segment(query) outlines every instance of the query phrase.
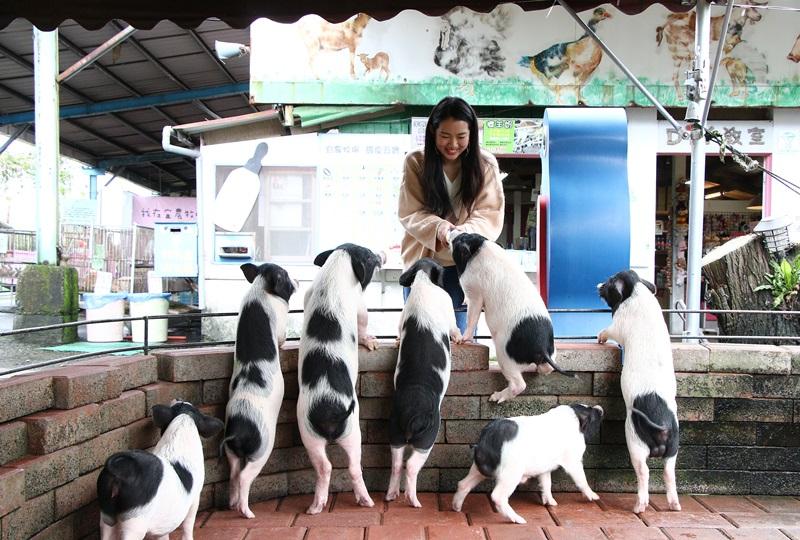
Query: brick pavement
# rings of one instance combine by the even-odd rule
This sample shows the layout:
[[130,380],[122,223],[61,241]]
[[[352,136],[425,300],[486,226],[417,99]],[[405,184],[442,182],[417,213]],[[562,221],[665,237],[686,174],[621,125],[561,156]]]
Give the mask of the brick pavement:
[[421,493],[419,497],[423,507],[419,509],[410,508],[402,501],[383,503],[382,493],[371,493],[377,505],[373,508],[362,508],[355,505],[352,492],[332,493],[325,511],[315,517],[303,514],[313,495],[289,496],[252,505],[256,518],[247,521],[229,510],[198,513],[195,540],[330,540],[445,540],[450,539],[473,540],[680,540],[684,539],[703,540],[800,540],[800,497],[771,496],[681,495],[682,512],[668,512],[664,495],[652,495],[650,508],[639,516],[630,511],[635,494],[601,493],[598,502],[587,502],[578,493],[556,493],[557,507],[542,507],[536,492],[515,493],[510,504],[529,522],[525,525],[509,524],[493,510],[487,494],[475,493],[468,495],[460,514],[450,510],[451,494]]

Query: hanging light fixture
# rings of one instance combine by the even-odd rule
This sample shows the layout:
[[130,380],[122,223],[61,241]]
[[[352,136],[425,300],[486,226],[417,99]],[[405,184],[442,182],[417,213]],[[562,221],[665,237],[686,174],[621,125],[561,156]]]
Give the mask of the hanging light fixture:
[[778,217],[770,217],[762,219],[753,230],[757,234],[761,235],[769,252],[774,255],[782,254],[790,247],[790,241],[788,227],[792,220],[787,216],[780,216]]

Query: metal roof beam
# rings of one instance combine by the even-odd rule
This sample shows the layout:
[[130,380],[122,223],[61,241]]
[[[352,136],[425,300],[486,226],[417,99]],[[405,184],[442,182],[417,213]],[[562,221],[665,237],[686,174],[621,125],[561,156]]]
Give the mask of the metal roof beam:
[[96,63],[100,58],[126,39],[137,30],[131,26],[128,26],[116,34],[111,38],[81,58],[71,66],[58,75],[57,82],[64,83],[84,69]]
[[165,152],[152,152],[125,156],[101,158],[97,163],[97,167],[108,170],[115,167],[133,164],[148,163],[164,161],[184,161],[180,156],[171,152]]
[[[89,127],[83,125],[79,122],[75,120],[68,120],[69,123],[98,139],[103,140],[112,145],[130,154],[137,154],[134,149],[123,144],[104,137],[103,135]],[[188,180],[159,165],[150,164],[155,168],[167,174],[187,186],[191,185]]]
[[[134,96],[141,97],[144,95],[133,87],[125,80],[112,72],[98,61],[92,66],[108,77]],[[59,38],[62,43],[80,57],[86,55],[85,51],[76,45],[59,32]],[[174,124],[178,123],[176,119],[158,107],[153,106],[152,109],[169,123]]]
[[[146,108],[156,105],[165,105],[190,102],[196,99],[222,97],[241,93],[249,87],[249,83],[238,83],[215,87],[146,96],[139,98],[126,98],[93,103],[61,107],[60,114],[61,119],[76,118]],[[29,123],[33,122],[34,112],[30,111],[0,115],[0,125],[10,124]]]
[[[131,44],[149,61],[154,65],[171,80],[176,84],[185,90],[189,90],[190,88],[174,74],[157,58],[146,49],[136,38],[130,37],[128,41]],[[112,24],[119,29],[124,28],[118,21],[112,21]]]

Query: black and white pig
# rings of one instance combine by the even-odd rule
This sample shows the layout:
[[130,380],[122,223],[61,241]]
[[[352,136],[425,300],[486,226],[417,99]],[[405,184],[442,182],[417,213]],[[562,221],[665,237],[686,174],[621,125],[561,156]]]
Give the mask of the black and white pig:
[[472,340],[481,311],[485,309],[485,319],[495,344],[498,364],[509,385],[505,389],[493,393],[489,399],[500,403],[519,395],[527,387],[522,373],[534,363],[539,374],[547,374],[555,370],[564,373],[555,363],[556,351],[554,341],[552,321],[537,289],[526,275],[518,262],[512,260],[500,246],[475,233],[464,233],[454,228],[448,239],[459,276],[459,281],[465,294],[467,306],[467,326],[464,336],[464,341]]
[[496,484],[491,494],[491,499],[499,512],[514,523],[525,524],[525,519],[518,515],[507,501],[518,485],[532,477],[537,477],[540,484],[543,505],[558,505],[551,493],[551,472],[561,466],[589,501],[598,500],[598,496],[588,485],[583,468],[582,460],[587,441],[599,431],[604,411],[598,404],[592,407],[576,404],[558,406],[540,415],[493,420],[483,428],[474,451],[474,462],[467,476],[459,482],[452,504],[453,510],[460,511],[466,495],[485,478],[496,478]]
[[660,457],[665,459],[663,474],[669,508],[676,511],[681,510],[676,487],[675,469],[679,443],[679,430],[677,417],[676,386],[670,338],[660,306],[654,294],[656,290],[653,284],[640,278],[634,270],[626,270],[616,274],[598,286],[598,292],[612,310],[612,324],[598,334],[598,343],[605,343],[609,338],[623,346],[624,356],[621,378],[621,388],[627,411],[625,426],[626,443],[637,478],[638,494],[633,510],[636,514],[644,512],[649,502],[649,471],[646,461],[649,457]]
[[240,267],[251,286],[243,299],[237,324],[234,364],[229,389],[229,398],[226,408],[226,429],[222,444],[230,467],[229,506],[244,517],[253,519],[254,515],[249,506],[249,491],[252,483],[267,462],[273,448],[277,421],[284,394],[284,383],[279,360],[279,348],[284,342],[289,299],[298,286],[281,266],[268,263],[257,266],[247,263]]
[[444,289],[442,266],[428,257],[419,260],[400,276],[399,284],[411,288],[400,320],[400,345],[394,377],[394,391],[389,422],[389,435],[392,459],[391,477],[385,498],[389,502],[399,495],[405,448],[409,445],[414,449],[406,463],[406,500],[411,506],[421,507],[416,492],[417,477],[432,448],[440,427],[440,406],[449,382],[451,362],[450,342],[461,343],[461,333],[457,326],[451,298]]
[[212,437],[223,429],[223,421],[203,414],[188,402],[174,400],[170,406],[156,404],[152,409],[153,423],[162,430],[162,435],[152,453],[140,450],[134,450],[116,453],[108,458],[97,480],[97,492],[100,509],[100,530],[102,540],[109,540],[113,538],[140,539],[147,537],[165,537],[180,526],[183,539],[191,540],[205,474],[203,451],[200,437]]
[[304,298],[304,322],[299,348],[299,394],[297,404],[297,416],[301,437],[317,476],[314,500],[307,510],[310,515],[321,512],[327,501],[332,466],[325,451],[328,442],[338,442],[348,456],[350,476],[357,504],[371,508],[374,504],[364,484],[361,467],[361,435],[359,423],[359,410],[355,387],[358,370],[358,348],[359,343],[372,350],[378,346],[374,337],[367,335],[367,312],[362,294],[373,277],[374,272],[383,262],[382,257],[363,247],[349,243],[319,254],[313,263],[321,267]]

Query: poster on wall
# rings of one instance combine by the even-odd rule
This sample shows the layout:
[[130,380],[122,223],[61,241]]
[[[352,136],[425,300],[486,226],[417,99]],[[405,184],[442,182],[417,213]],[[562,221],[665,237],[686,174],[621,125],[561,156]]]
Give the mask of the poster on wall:
[[134,195],[132,207],[134,224],[145,227],[154,228],[157,222],[188,223],[197,221],[196,199],[192,197],[147,197]]
[[[482,148],[495,154],[530,154],[537,155],[541,153],[544,140],[543,120],[531,118],[478,118],[479,132],[479,142]],[[427,123],[427,117],[412,117],[411,122],[411,139],[415,147],[423,147]]]
[[410,147],[410,138],[406,135],[385,135],[332,134],[319,136],[320,159],[318,174],[320,202],[319,209],[318,245],[320,250],[330,249],[345,242],[353,242],[374,250],[389,249],[399,245],[403,232],[397,217],[398,198],[402,175],[404,158]]
[[[439,17],[408,9],[389,19],[379,21],[362,12],[341,23],[330,23],[315,15],[307,15],[293,24],[279,24],[262,18],[251,24],[251,95],[258,103],[373,104],[399,103],[433,105],[444,95],[460,95],[474,105],[567,105],[610,106],[651,105],[593,39],[555,2],[551,9],[526,11],[516,4],[502,4],[486,14],[457,6]],[[734,11],[728,33],[712,32],[711,51],[715,51],[722,37],[725,46],[713,99],[716,106],[796,106],[800,97],[800,39],[797,32],[797,18],[775,9],[762,9],[768,0],[752,0]],[[694,12],[674,13],[658,3],[636,15],[626,15],[611,2],[578,15],[665,106],[685,106],[684,80],[694,49]],[[712,28],[720,27],[726,6],[711,5]]]

